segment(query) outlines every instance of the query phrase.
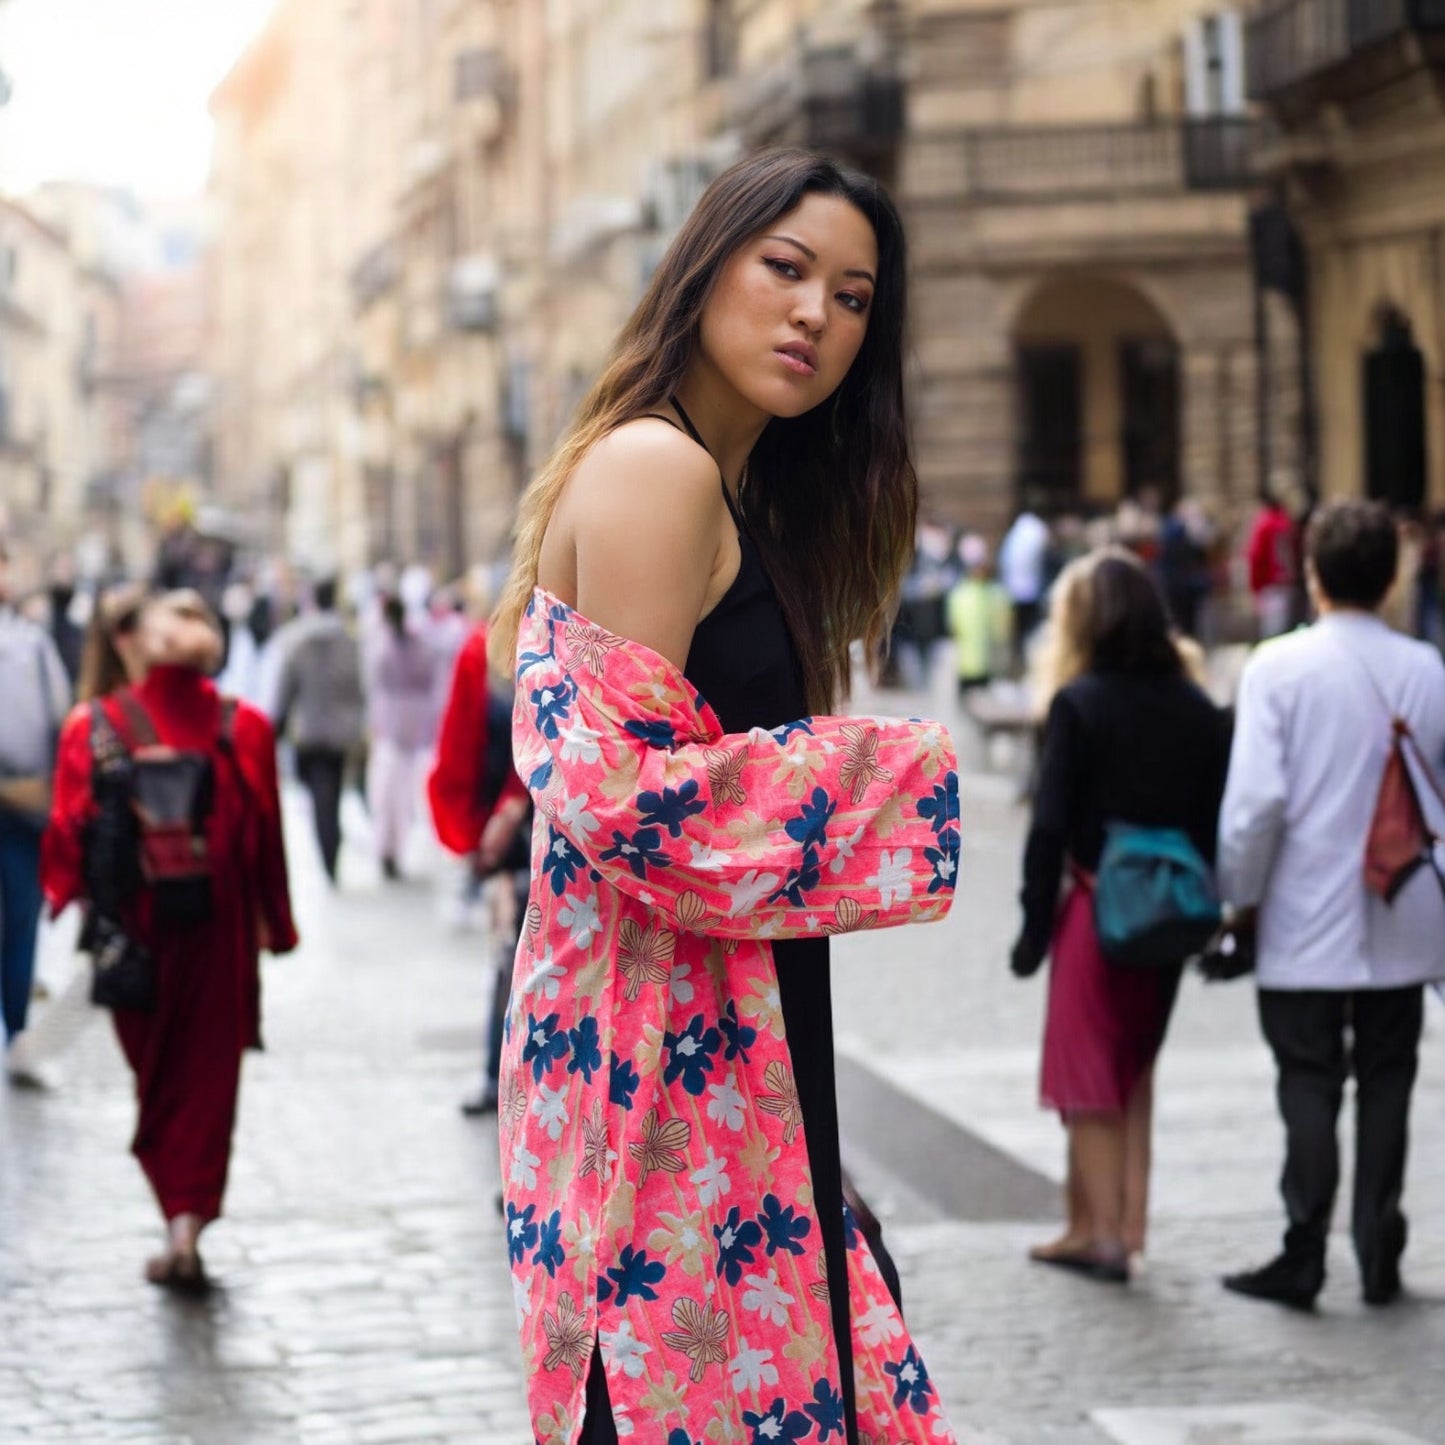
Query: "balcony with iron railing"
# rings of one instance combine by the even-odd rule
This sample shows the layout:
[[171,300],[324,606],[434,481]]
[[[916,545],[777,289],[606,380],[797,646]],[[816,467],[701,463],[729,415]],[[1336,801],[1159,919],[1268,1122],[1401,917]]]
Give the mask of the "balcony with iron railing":
[[1273,103],[1327,78],[1341,76],[1354,64],[1376,77],[1414,66],[1421,59],[1445,64],[1445,0],[1271,0],[1248,18],[1246,33],[1247,90],[1250,98]]
[[904,84],[895,68],[866,56],[861,45],[799,43],[770,65],[736,79],[730,102],[731,119],[746,144],[791,143],[846,156],[866,165],[892,153],[904,133]]
[[1242,116],[1163,123],[989,128],[914,137],[909,148],[907,191],[916,200],[955,198],[994,202],[1043,202],[1245,189],[1259,179],[1253,158],[1263,132],[1262,123]]

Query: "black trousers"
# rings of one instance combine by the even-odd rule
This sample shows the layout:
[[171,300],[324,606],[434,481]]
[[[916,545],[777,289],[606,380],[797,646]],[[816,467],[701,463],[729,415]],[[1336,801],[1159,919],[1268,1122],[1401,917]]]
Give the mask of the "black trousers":
[[1400,1209],[1405,1173],[1410,1098],[1416,1076],[1423,1019],[1423,985],[1395,989],[1346,991],[1258,991],[1262,1028],[1277,1063],[1277,1097],[1287,1134],[1286,1159],[1280,1186],[1289,1219],[1284,1252],[1306,1267],[1323,1267],[1331,1216],[1340,1176],[1337,1124],[1346,1078],[1353,1072],[1356,1085],[1356,1156],[1351,1235],[1365,1281],[1394,1265],[1404,1247],[1404,1217]]
[[311,796],[315,830],[326,873],[334,883],[336,877],[341,836],[340,819],[340,805],[346,761],[345,750],[309,746],[296,748],[296,768],[298,777]]

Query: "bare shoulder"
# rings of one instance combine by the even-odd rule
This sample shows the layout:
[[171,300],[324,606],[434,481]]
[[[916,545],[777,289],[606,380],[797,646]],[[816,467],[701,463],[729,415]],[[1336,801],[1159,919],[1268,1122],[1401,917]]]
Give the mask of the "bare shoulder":
[[625,511],[645,526],[653,515],[676,523],[691,518],[700,523],[714,516],[721,497],[718,469],[707,452],[679,430],[661,419],[644,417],[627,422],[599,440],[579,462],[568,483],[568,509],[578,521]]

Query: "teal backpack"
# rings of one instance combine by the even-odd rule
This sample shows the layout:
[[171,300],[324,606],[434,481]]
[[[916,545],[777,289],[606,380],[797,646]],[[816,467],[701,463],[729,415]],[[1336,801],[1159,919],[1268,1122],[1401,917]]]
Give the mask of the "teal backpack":
[[1101,949],[1110,962],[1124,967],[1159,967],[1179,964],[1201,951],[1221,926],[1222,911],[1212,870],[1183,830],[1112,822],[1106,825],[1106,840],[1095,879],[1094,916]]

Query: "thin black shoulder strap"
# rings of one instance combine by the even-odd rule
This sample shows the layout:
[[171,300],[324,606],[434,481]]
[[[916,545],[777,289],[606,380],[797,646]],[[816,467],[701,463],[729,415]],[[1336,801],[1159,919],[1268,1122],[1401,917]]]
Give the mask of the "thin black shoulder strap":
[[675,397],[670,399],[671,404],[674,408],[691,438],[705,451],[710,451],[693,422],[679,401]]
[[[710,451],[695,425],[681,403],[674,397],[669,400],[682,422],[682,428],[677,428],[677,423],[667,416],[659,413],[648,413],[644,415],[661,419],[678,429],[685,429],[688,435],[706,452],[711,455]],[[723,496],[727,507],[736,527],[741,532],[746,530],[745,524],[735,501],[719,470],[719,478]]]

